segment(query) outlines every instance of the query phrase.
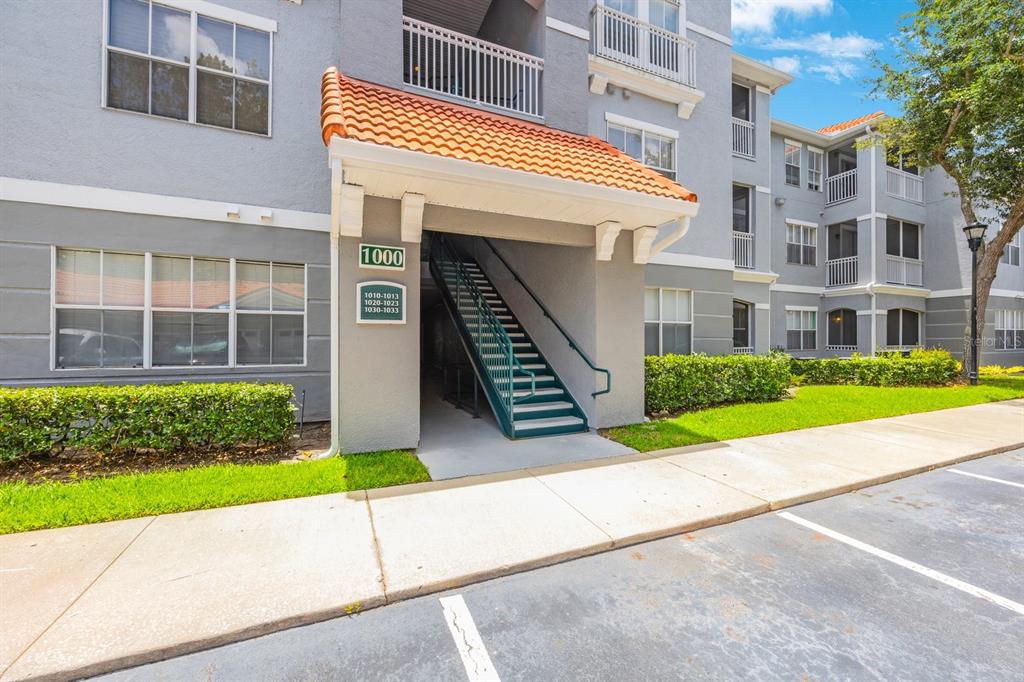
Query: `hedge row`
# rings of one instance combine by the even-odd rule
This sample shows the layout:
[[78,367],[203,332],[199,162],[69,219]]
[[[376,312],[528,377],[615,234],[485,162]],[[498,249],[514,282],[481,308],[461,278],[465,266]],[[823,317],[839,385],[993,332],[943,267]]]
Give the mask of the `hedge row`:
[[46,453],[68,448],[121,453],[149,449],[160,451],[281,442],[289,435],[294,423],[291,386],[279,384],[223,383],[184,383],[172,385],[82,386],[34,388],[0,388],[0,462],[15,460],[23,456]]
[[790,359],[786,354],[773,353],[768,355],[747,355],[711,356],[702,354],[653,356],[645,357],[646,411],[651,412],[678,411],[734,402],[761,402],[779,399],[790,384]]
[[802,383],[813,384],[850,384],[872,386],[929,386],[950,384],[957,379],[960,369],[960,363],[945,350],[914,350],[908,355],[893,353],[882,354],[875,357],[854,356],[847,359],[834,358],[826,359],[792,359],[791,373]]

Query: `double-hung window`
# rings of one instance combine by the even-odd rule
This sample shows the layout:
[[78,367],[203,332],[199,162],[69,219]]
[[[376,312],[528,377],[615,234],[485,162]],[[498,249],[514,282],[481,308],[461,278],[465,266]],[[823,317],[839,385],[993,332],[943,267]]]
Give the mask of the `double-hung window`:
[[786,329],[787,335],[786,346],[788,350],[816,350],[817,312],[814,308],[786,308]]
[[1006,246],[1000,258],[999,262],[1018,267],[1021,263],[1021,252],[1022,232],[1018,232],[1010,241]]
[[607,139],[610,144],[634,159],[672,180],[676,180],[675,138],[666,134],[662,134],[616,122],[609,121],[607,127]]
[[817,234],[817,227],[787,222],[787,263],[816,266]]
[[919,346],[921,342],[921,315],[918,311],[903,309],[889,309],[887,313],[886,340],[887,346],[898,349]]
[[645,355],[688,354],[692,350],[692,294],[691,290],[663,288],[646,288],[644,302],[644,319]]
[[57,248],[54,275],[54,368],[179,367],[266,365],[300,365],[305,363],[305,266],[285,263]]
[[809,146],[808,149],[808,175],[807,185],[808,189],[815,191],[822,191],[823,161],[824,156],[823,151]]
[[995,310],[995,330],[994,349],[999,350],[1024,350],[1024,310]]
[[785,184],[800,187],[800,176],[801,164],[800,159],[802,146],[798,144],[786,141],[784,145],[785,179]]
[[[271,31],[200,13],[179,0],[167,0],[166,4],[144,0],[108,0],[105,51],[104,103],[107,107],[266,135],[270,133]],[[274,23],[254,17],[266,29]]]

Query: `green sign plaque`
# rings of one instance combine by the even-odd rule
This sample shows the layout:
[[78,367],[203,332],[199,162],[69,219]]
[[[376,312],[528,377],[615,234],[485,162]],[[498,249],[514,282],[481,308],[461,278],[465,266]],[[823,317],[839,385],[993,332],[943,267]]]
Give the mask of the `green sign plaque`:
[[357,322],[368,324],[406,324],[406,286],[398,283],[382,281],[365,281],[357,284]]
[[361,243],[359,247],[359,268],[378,269],[405,271],[405,248],[366,244]]

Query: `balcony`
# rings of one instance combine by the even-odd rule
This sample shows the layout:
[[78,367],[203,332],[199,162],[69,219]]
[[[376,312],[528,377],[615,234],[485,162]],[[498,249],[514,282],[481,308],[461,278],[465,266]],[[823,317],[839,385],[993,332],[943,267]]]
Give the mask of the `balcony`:
[[850,170],[831,176],[826,179],[826,207],[854,199],[857,195],[857,168]]
[[633,68],[692,88],[696,86],[696,48],[695,43],[675,33],[599,4],[594,7],[591,16],[591,48],[594,55],[629,66]]
[[886,283],[910,286],[923,286],[923,261],[900,256],[886,255]]
[[517,115],[538,118],[542,117],[541,96],[541,82],[544,66],[543,59],[419,20],[403,17],[404,64],[404,82],[411,86],[473,104],[492,108]]
[[923,203],[923,177],[898,169],[886,166],[886,193],[894,197],[918,203]]
[[732,350],[733,354],[754,354],[754,349],[750,346],[741,346],[743,347],[734,346]]
[[753,246],[753,234],[744,232],[733,231],[733,258],[735,267],[743,269],[754,269]]
[[747,158],[755,158],[754,135],[754,122],[732,117],[732,148],[733,154]]
[[855,256],[832,259],[826,261],[826,287],[832,287],[855,285],[858,281],[858,257]]

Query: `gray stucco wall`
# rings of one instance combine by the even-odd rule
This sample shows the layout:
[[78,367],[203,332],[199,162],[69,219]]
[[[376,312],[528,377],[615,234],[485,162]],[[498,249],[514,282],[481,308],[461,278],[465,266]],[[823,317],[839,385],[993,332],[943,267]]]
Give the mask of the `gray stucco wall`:
[[690,289],[693,293],[692,313],[693,321],[692,351],[713,354],[728,354],[732,352],[732,316],[733,284],[731,271],[663,265],[648,265],[645,274],[645,285],[651,287]]

